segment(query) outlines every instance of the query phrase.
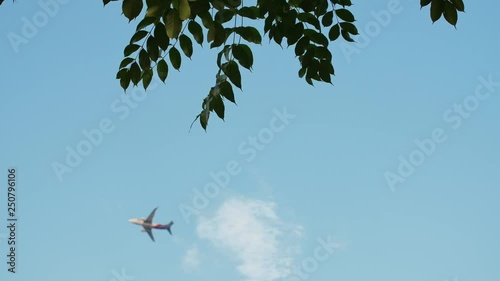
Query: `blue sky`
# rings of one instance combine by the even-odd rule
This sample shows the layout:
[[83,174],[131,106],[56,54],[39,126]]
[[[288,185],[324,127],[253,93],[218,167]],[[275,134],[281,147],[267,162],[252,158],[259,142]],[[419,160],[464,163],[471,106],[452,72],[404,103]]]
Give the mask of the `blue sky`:
[[[5,2],[0,9],[1,82],[0,127],[2,133],[0,155],[5,187],[8,167],[17,167],[17,274],[8,273],[5,261],[0,268],[0,280],[193,280],[278,280],[491,281],[500,279],[499,204],[500,133],[498,129],[500,97],[500,42],[496,37],[500,4],[466,1],[466,13],[460,13],[457,30],[442,20],[431,25],[428,6],[420,11],[418,1],[376,1],[351,7],[367,43],[350,46],[340,41],[332,45],[335,69],[334,86],[318,84],[312,88],[296,76],[299,66],[292,49],[283,49],[273,44],[254,47],[254,72],[243,71],[243,92],[236,91],[237,106],[227,103],[225,123],[213,116],[206,134],[197,123],[189,133],[189,127],[215,78],[215,49],[195,47],[192,61],[183,57],[181,72],[171,70],[166,85],[154,80],[146,95],[139,89],[129,91],[131,103],[127,105],[115,74],[137,21],[128,24],[120,11],[121,4],[113,2],[103,9],[101,2],[68,1],[58,2],[57,9],[25,42],[14,48],[9,39],[12,34],[22,35],[24,22],[44,12],[40,5],[31,1]],[[55,162],[66,164],[67,148],[75,149],[86,140],[82,130],[95,132],[103,121],[108,130],[72,170],[58,178],[53,168]],[[127,219],[147,216],[158,205],[155,220],[161,224],[173,220],[173,237],[163,230],[155,231],[156,244]],[[7,261],[6,227],[0,227],[0,260]],[[6,191],[0,192],[2,226],[6,224]],[[389,8],[390,19],[377,23],[375,13]],[[211,172],[225,180],[217,190]],[[252,137],[264,143],[252,149]],[[190,216],[184,211],[195,210]]]

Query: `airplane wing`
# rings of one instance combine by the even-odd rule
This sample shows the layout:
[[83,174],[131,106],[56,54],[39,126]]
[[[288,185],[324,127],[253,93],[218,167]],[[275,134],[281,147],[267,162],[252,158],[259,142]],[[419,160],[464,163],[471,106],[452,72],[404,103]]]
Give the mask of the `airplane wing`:
[[155,215],[155,211],[156,211],[158,207],[156,208],[155,208],[144,222],[147,223],[151,224],[154,216]]
[[148,234],[153,241],[154,243],[155,241],[152,233],[152,229],[149,227],[144,227],[144,229]]

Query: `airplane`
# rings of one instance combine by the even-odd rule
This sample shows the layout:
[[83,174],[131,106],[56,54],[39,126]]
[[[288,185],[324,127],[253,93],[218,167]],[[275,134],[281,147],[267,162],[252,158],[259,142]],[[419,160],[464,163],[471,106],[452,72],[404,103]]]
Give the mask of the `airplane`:
[[153,223],[152,221],[156,211],[158,207],[156,207],[147,218],[136,219],[132,219],[128,220],[130,222],[134,224],[143,226],[143,229],[141,229],[141,232],[147,232],[151,239],[155,242],[152,232],[152,229],[165,229],[172,235],[171,231],[170,229],[173,224],[173,221],[165,225],[162,225],[157,223]]

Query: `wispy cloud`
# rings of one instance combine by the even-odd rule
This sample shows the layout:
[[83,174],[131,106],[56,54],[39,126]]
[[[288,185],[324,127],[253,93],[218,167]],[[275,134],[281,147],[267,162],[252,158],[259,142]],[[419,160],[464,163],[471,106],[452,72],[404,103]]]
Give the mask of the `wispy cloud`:
[[199,251],[197,246],[191,246],[187,251],[183,259],[182,263],[182,267],[187,271],[196,271],[199,269],[200,263]]
[[287,277],[291,272],[294,257],[298,254],[299,244],[296,240],[302,236],[302,227],[283,222],[275,212],[276,206],[274,202],[247,199],[239,197],[227,199],[212,217],[200,217],[197,228],[198,237],[212,242],[214,246],[231,254],[238,262],[237,270],[249,281],[272,281]]

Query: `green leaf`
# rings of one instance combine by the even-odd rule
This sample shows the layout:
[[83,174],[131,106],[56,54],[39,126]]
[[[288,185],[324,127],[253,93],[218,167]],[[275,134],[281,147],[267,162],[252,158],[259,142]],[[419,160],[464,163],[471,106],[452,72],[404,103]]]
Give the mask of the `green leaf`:
[[229,22],[234,16],[234,12],[228,9],[224,9],[217,12],[214,18],[216,21],[222,24],[223,23]]
[[338,4],[344,6],[342,7],[348,6],[352,6],[352,2],[349,0],[329,0],[334,4]]
[[317,80],[319,80],[315,78],[318,77],[320,80],[319,73],[319,63],[317,60],[313,60],[309,66],[307,70],[306,77],[306,81],[310,84],[312,85],[312,83],[311,79]]
[[225,8],[225,2],[224,4],[222,0],[210,0],[211,3],[213,7],[217,10],[221,10]]
[[212,41],[210,47],[213,48],[221,46],[225,42],[226,38],[226,32],[223,26],[218,22],[214,22],[212,26],[212,28],[210,28],[207,36],[207,40]]
[[330,51],[325,47],[320,46],[316,48],[315,49],[315,57],[321,59],[331,62],[332,58],[332,55]]
[[256,28],[246,26],[248,27],[237,27],[234,31],[244,39],[249,42],[257,44],[261,44],[261,40],[262,40],[261,36],[259,32]]
[[309,13],[299,13],[297,16],[297,17],[300,21],[308,23],[312,25],[317,29],[320,29],[320,24],[318,18],[316,18],[313,14]]
[[227,59],[228,53],[231,48],[231,45],[227,45],[218,53],[217,60],[217,66],[220,68],[222,68],[222,64],[221,62],[223,54],[225,56],[228,61],[230,59]]
[[310,40],[311,41],[317,44],[323,45],[323,46],[327,47],[329,43],[328,39],[321,33],[311,29],[308,29],[304,30],[304,35],[307,36]]
[[137,26],[136,31],[138,31],[145,28],[146,27],[152,24],[156,21],[156,18],[152,17],[148,17],[146,16],[145,18],[141,20]]
[[129,19],[129,22],[136,18],[141,13],[143,6],[143,1],[141,0],[123,0],[122,7],[122,11],[125,16]]
[[431,19],[433,23],[437,21],[441,16],[444,12],[444,4],[445,0],[432,0],[431,4],[430,13]]
[[323,26],[327,27],[331,25],[333,22],[333,11],[330,11],[326,13],[322,18],[322,22]]
[[331,85],[331,75],[328,73],[324,71],[323,72],[320,68],[319,75],[322,81],[327,82],[325,83],[330,83]]
[[163,23],[162,22],[158,22],[155,27],[154,32],[154,37],[156,38],[156,42],[160,48],[164,51],[166,51],[170,43],[170,40],[168,36],[167,37],[166,29]]
[[341,19],[347,22],[353,22],[355,21],[355,17],[354,16],[349,10],[345,9],[339,9],[335,11],[337,16]]
[[224,81],[219,85],[220,91],[220,93],[223,97],[236,104],[234,96],[234,93],[231,85],[228,81]]
[[146,0],[148,8],[145,16],[148,17],[154,18],[158,18],[162,17],[167,7],[168,4],[168,6],[170,5],[170,1],[160,0]]
[[152,80],[153,75],[153,71],[150,67],[149,69],[143,72],[142,76],[143,86],[146,91],[147,89],[150,84]]
[[116,79],[119,79],[123,77],[127,74],[128,70],[127,68],[123,68],[121,69],[117,72]]
[[[197,15],[202,19],[202,23],[207,29],[211,29],[214,23],[213,19],[211,15],[208,11],[206,11]],[[207,41],[210,42],[210,41],[211,40]]]
[[211,26],[212,27],[208,29],[207,36],[207,42],[213,42],[215,38],[216,30],[215,24]]
[[184,34],[182,34],[179,36],[179,40],[180,46],[185,55],[190,59],[193,53],[193,49],[192,42],[190,38]]
[[[276,26],[277,24],[282,31],[286,34],[288,30],[293,27],[293,26],[296,22],[305,23],[301,21],[297,21],[298,15],[299,14],[296,9],[292,9],[281,16],[280,17],[278,22],[276,22]],[[315,19],[317,17],[311,16]]]
[[341,34],[344,39],[349,42],[355,42],[351,37],[349,33],[345,30],[341,30]]
[[331,62],[332,61],[328,61],[324,60],[322,61],[320,61],[320,65],[319,66],[320,70],[323,69],[323,71],[327,71],[329,73],[333,75],[335,74],[333,66]]
[[330,41],[335,41],[340,35],[340,29],[339,24],[336,24],[330,28],[329,33],[329,37]]
[[314,14],[319,17],[319,16],[324,15],[327,11],[329,6],[328,1],[324,0],[320,0],[316,7],[315,6]]
[[168,65],[164,59],[162,59],[158,62],[157,67],[157,71],[158,75],[161,80],[161,81],[165,83],[165,81],[168,75]]
[[225,73],[232,83],[237,87],[241,89],[241,75],[238,66],[238,64],[233,60],[225,64],[223,68],[224,73]]
[[137,31],[132,37],[130,41],[130,44],[134,43],[141,40],[149,34],[147,31],[141,30],[139,31]]
[[455,27],[458,19],[458,16],[457,11],[454,5],[450,2],[446,1],[445,3],[444,10],[444,17],[448,23],[449,23]]
[[[170,4],[172,4],[172,8],[177,10],[179,9],[179,5],[180,1],[178,0],[170,0],[169,3]],[[155,1],[159,1],[157,0],[152,0]]]
[[239,61],[240,65],[250,70],[253,64],[253,55],[251,50],[247,45],[241,44],[236,44],[238,45],[233,45],[232,50],[234,57]]
[[[210,102],[210,106],[211,110],[214,110],[219,118],[223,120],[224,120],[224,115],[225,107],[221,96],[219,95],[214,95],[211,100]],[[211,92],[213,91],[212,89]]]
[[352,6],[352,2],[349,0],[341,0],[341,5],[345,7],[346,6]]
[[231,8],[235,8],[239,7],[242,3],[242,0],[223,0],[224,4],[228,7]]
[[188,27],[189,32],[193,35],[193,37],[198,44],[202,45],[204,37],[203,32],[201,26],[195,21],[193,20],[189,22]]
[[131,65],[130,69],[129,74],[130,72],[130,78],[132,82],[135,86],[140,82],[141,78],[141,71],[139,65],[135,62]]
[[315,0],[305,0],[300,2],[302,3],[299,6],[300,8],[306,12],[312,12],[317,5],[318,5],[317,2],[319,1]]
[[168,12],[168,13],[166,17],[166,22],[165,24],[167,36],[171,39],[176,38],[178,37],[182,27],[182,22],[179,17],[177,10],[173,9]]
[[335,75],[335,69],[333,69],[333,65],[332,65],[331,61],[321,61],[319,67],[321,71],[322,67],[324,70],[324,71],[328,71],[331,75]]
[[288,46],[290,46],[298,42],[298,41],[304,34],[304,25],[302,22],[298,22],[298,23],[294,25],[294,27],[290,30],[287,38],[287,42]]
[[169,52],[169,56],[171,63],[174,68],[174,69],[179,70],[181,65],[181,59],[180,52],[174,47],[172,47]]
[[271,36],[272,34],[272,37],[277,44],[281,46],[282,40],[284,36],[279,27],[274,27],[270,30],[269,35]]
[[152,36],[150,36],[147,41],[146,46],[148,54],[152,61],[157,61],[157,58],[158,60],[160,54],[158,44],[156,43],[156,39]]
[[129,57],[127,57],[123,59],[120,64],[119,69],[121,69],[127,66],[134,61],[134,59]]
[[225,58],[227,61],[231,60],[230,55],[231,46],[227,46],[229,47],[227,48],[222,49],[225,51],[223,53]]
[[126,46],[124,50],[124,56],[126,57],[137,51],[140,47],[139,45],[135,44],[130,44]]
[[322,61],[319,65],[319,75],[322,81],[326,82],[331,84],[331,74],[333,68],[330,63],[326,61]]
[[430,4],[432,0],[420,0],[420,2],[421,8]]
[[341,22],[340,25],[341,29],[344,30],[353,35],[357,35],[359,34],[357,29],[354,24],[347,22]]
[[256,19],[260,17],[260,12],[258,7],[253,6],[251,7],[244,7],[240,8],[237,12],[240,16],[252,19]]
[[141,50],[139,53],[139,64],[143,70],[146,70],[150,68],[151,62],[149,55],[146,50],[142,49]]
[[200,120],[200,123],[205,132],[208,124],[209,116],[209,112],[208,110],[204,110],[199,116]]
[[299,7],[300,4],[304,1],[306,0],[289,0],[288,2],[290,6],[295,7]]
[[295,47],[295,52],[296,56],[300,56],[300,55],[304,54],[305,51],[307,46],[309,46],[310,42],[309,38],[305,36],[303,36],[297,43]]
[[312,64],[314,57],[314,53],[315,53],[313,45],[310,45],[306,52],[303,56],[299,57],[301,64],[302,67],[308,67]]
[[[264,21],[264,34],[265,34],[272,28],[274,20],[275,20],[275,17],[273,16],[267,16]],[[262,3],[266,3],[265,1]]]
[[309,85],[314,86],[314,85],[310,77],[306,76],[305,81],[306,79],[306,81]]
[[308,68],[302,67],[298,72],[298,76],[301,78],[303,78],[306,73],[307,69]]
[[130,74],[128,70],[129,69],[124,69],[126,70],[125,72],[120,79],[120,85],[126,92],[126,90],[130,84]]
[[452,0],[452,2],[457,11],[464,12],[464,4],[462,0]]
[[179,17],[181,21],[185,20],[190,17],[191,13],[191,9],[188,0],[179,0]]

